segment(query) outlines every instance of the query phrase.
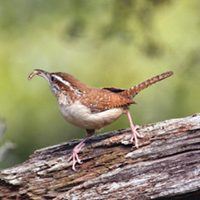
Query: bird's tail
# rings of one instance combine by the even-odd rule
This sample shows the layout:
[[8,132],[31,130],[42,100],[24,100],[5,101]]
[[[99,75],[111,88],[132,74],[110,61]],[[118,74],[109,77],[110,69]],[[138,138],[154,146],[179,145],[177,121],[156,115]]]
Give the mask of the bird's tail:
[[135,86],[134,86],[127,90],[125,90],[119,93],[122,95],[125,96],[132,97],[136,96],[139,92],[148,87],[158,82],[171,76],[172,74],[173,76],[173,72],[172,71],[169,71],[165,72],[159,75],[153,77]]

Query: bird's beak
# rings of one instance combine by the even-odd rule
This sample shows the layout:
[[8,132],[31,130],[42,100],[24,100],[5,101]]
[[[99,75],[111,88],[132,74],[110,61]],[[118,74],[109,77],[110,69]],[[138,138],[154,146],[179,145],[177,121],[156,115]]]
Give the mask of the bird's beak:
[[40,69],[36,69],[28,76],[28,80],[31,80],[35,75],[40,76],[44,78],[49,81],[50,81],[50,77],[51,77],[50,73]]

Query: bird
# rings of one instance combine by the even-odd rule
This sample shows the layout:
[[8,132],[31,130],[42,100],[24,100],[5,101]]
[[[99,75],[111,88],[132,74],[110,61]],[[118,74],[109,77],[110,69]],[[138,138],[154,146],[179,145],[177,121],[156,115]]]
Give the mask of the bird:
[[173,71],[168,71],[155,76],[140,83],[128,89],[124,89],[112,87],[97,88],[89,86],[83,83],[70,74],[63,72],[48,72],[42,69],[34,69],[27,78],[30,80],[36,75],[42,77],[47,80],[48,83],[52,92],[55,96],[58,102],[59,108],[62,114],[66,121],[76,126],[86,130],[86,137],[81,141],[73,148],[72,153],[68,160],[72,162],[72,169],[76,172],[76,164],[83,164],[78,154],[84,148],[86,140],[90,137],[95,134],[95,131],[110,124],[114,121],[118,119],[122,114],[126,115],[130,124],[131,132],[131,142],[135,143],[137,149],[139,145],[138,139],[144,137],[139,134],[137,130],[138,126],[134,124],[129,110],[130,106],[136,102],[133,99],[139,92],[148,87],[156,83],[173,75]]

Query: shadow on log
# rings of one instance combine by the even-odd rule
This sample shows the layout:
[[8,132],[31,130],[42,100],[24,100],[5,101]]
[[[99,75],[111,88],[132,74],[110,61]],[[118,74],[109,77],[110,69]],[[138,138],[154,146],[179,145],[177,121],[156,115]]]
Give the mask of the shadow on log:
[[0,199],[71,199],[75,200],[102,199],[164,199],[197,199],[200,194],[200,113],[186,118],[173,119],[139,127],[139,133],[145,136],[140,142],[140,148],[136,149],[130,142],[131,133],[130,129],[115,131],[92,137],[87,143],[80,155],[83,165],[77,165],[77,172],[72,171],[71,166],[67,161],[70,155],[72,149],[78,142],[78,140],[38,150],[34,152],[26,162],[12,168],[2,170],[0,173]]

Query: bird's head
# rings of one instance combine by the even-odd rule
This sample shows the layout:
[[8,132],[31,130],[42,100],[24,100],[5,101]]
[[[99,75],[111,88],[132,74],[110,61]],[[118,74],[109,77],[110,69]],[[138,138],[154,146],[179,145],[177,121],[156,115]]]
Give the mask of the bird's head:
[[47,80],[53,93],[56,95],[60,93],[61,92],[65,92],[74,91],[76,88],[76,84],[77,80],[72,76],[70,74],[59,72],[55,72],[51,73],[43,70],[41,69],[35,69],[28,77],[29,81],[30,80],[36,75],[42,77]]

